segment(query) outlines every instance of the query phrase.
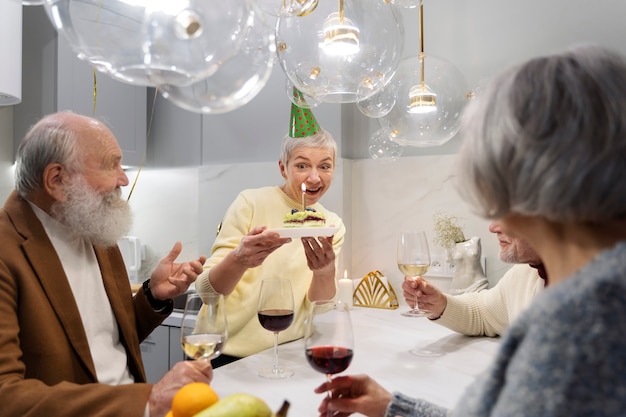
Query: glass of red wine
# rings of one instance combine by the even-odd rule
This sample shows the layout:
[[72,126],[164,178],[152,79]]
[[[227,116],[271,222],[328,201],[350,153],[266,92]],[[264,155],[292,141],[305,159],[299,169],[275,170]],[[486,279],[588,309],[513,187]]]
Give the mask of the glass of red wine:
[[272,367],[261,369],[259,375],[266,378],[279,379],[291,377],[295,371],[283,367],[279,365],[278,356],[278,336],[279,332],[285,330],[292,324],[294,317],[294,303],[292,290],[290,281],[285,279],[262,280],[259,296],[258,307],[258,318],[262,327],[274,333],[274,358]]
[[[353,359],[354,339],[350,311],[344,304],[332,300],[314,301],[311,307],[306,325],[305,336],[305,355],[310,366],[317,371],[325,374],[328,382],[332,381],[332,375],[340,373],[347,369]],[[333,414],[329,410],[328,417]],[[327,391],[329,398],[331,393]]]

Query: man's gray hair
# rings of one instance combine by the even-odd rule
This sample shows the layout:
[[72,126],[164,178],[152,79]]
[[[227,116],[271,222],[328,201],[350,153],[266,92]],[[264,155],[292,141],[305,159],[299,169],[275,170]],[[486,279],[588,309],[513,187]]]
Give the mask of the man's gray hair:
[[42,187],[43,176],[45,168],[52,163],[59,163],[63,165],[69,170],[78,172],[82,169],[76,133],[68,124],[57,118],[44,118],[30,128],[17,149],[15,176],[15,189],[23,196]]

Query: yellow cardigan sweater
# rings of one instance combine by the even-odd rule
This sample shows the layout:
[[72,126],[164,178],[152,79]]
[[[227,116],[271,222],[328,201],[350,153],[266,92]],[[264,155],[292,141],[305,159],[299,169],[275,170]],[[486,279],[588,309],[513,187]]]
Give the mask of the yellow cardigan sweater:
[[[301,239],[294,239],[291,243],[284,245],[269,256],[262,265],[247,270],[232,293],[225,298],[229,337],[223,353],[234,356],[244,357],[269,348],[273,346],[273,333],[260,326],[257,315],[257,304],[261,281],[266,278],[283,278],[291,281],[294,298],[295,315],[292,325],[287,329],[279,333],[279,343],[295,340],[304,336],[304,323],[310,303],[307,294],[313,274],[308,267]],[[204,271],[198,278],[195,285],[198,291],[206,290],[210,285],[208,281],[208,274],[211,268],[218,263],[231,251],[237,247],[243,236],[256,226],[266,226],[270,229],[283,228],[283,216],[290,212],[292,208],[301,208],[301,203],[292,200],[277,186],[245,190],[240,193],[228,209],[223,219],[221,229],[213,245],[210,258],[205,262]],[[326,214],[326,224],[340,227],[334,236],[333,245],[336,256],[336,265],[345,234],[345,226],[338,215],[325,209],[321,204],[317,203],[311,207]]]

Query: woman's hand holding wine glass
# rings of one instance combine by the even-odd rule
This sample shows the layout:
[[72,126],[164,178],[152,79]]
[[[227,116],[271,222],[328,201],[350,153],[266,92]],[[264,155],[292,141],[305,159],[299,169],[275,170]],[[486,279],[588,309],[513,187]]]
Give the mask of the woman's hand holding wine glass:
[[181,342],[185,355],[195,360],[210,360],[220,355],[228,337],[226,315],[224,309],[224,300],[222,295],[218,294],[194,293],[190,293],[187,297],[181,328]]
[[[342,372],[347,369],[353,359],[354,345],[354,340],[350,312],[344,304],[329,300],[313,302],[306,325],[305,338],[305,355],[310,366],[317,371],[325,374],[328,382],[332,381],[332,375]],[[329,410],[328,417],[333,414]],[[327,391],[329,398],[331,393]]]
[[[427,239],[424,231],[406,231],[401,233],[398,240],[397,255],[397,261],[399,269],[405,276],[409,276],[413,279],[423,275],[427,272],[430,265],[430,254]],[[425,313],[419,309],[416,299],[413,308],[401,314],[408,317],[424,317]]]
[[293,370],[284,368],[279,366],[278,357],[278,336],[279,332],[285,330],[292,324],[294,317],[294,303],[292,290],[290,281],[283,279],[277,279],[273,280],[262,280],[258,303],[258,318],[262,327],[274,333],[274,359],[272,368],[263,369],[258,373],[262,377],[275,379],[288,378],[294,374]]

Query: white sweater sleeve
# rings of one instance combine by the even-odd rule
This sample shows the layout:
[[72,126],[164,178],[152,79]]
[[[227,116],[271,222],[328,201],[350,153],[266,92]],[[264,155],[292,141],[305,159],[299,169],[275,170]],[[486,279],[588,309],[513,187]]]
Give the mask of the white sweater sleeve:
[[489,289],[478,292],[462,294],[455,296],[447,295],[447,306],[441,317],[434,321],[437,323],[463,334],[475,336],[483,335],[492,337],[501,335],[506,331],[510,324],[530,303],[538,292],[543,289],[544,283],[538,274],[537,270],[526,264],[519,264],[510,268],[495,286]]

